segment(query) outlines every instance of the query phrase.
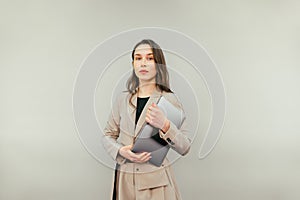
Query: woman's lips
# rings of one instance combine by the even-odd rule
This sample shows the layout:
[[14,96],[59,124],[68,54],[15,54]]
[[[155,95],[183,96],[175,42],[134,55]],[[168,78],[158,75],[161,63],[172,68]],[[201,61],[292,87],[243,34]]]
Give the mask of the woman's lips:
[[149,71],[145,70],[141,70],[138,72],[143,73],[147,73]]

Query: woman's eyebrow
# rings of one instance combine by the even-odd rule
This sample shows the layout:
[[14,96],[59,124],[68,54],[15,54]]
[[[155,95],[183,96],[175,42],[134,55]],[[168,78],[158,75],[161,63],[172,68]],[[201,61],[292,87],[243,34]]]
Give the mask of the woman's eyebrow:
[[[133,55],[135,56],[141,56],[141,54],[137,54],[139,53],[135,54]],[[148,55],[146,56],[153,55],[153,53],[149,53],[145,55]]]

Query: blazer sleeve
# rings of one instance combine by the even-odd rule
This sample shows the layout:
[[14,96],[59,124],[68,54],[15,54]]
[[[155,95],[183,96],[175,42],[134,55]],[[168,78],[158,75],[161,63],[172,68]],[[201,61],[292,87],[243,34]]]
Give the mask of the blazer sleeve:
[[119,164],[123,164],[126,160],[125,158],[118,154],[119,150],[123,145],[119,143],[118,142],[117,140],[119,136],[120,130],[120,121],[121,117],[120,114],[120,110],[121,94],[119,94],[116,100],[113,105],[112,109],[107,121],[106,125],[104,129],[104,137],[103,135],[102,142],[104,147],[110,156]]
[[175,124],[170,121],[170,126],[167,132],[165,132],[165,133],[160,130],[159,129],[159,134],[161,138],[165,140],[170,146],[173,149],[177,152],[182,155],[186,155],[189,152],[191,144],[191,140],[188,137],[189,130],[188,125],[186,119],[186,115],[185,113],[182,105],[176,97],[175,96],[176,102],[176,107],[177,107],[183,111],[183,120],[179,129],[177,128]]

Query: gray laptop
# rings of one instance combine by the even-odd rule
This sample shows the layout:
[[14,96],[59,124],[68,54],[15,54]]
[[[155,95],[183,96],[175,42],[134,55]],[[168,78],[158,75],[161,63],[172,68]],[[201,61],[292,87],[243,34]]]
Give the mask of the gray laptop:
[[[136,153],[141,152],[151,152],[151,156],[152,158],[148,161],[151,163],[156,166],[161,166],[162,163],[168,152],[170,147],[169,146],[167,142],[159,136],[159,129],[156,128],[147,123],[146,123],[144,127],[142,129],[137,138],[133,147],[132,151]],[[181,110],[177,108],[165,98],[162,96],[157,104],[159,108],[163,111],[167,118],[178,128],[180,128],[183,118],[183,114]]]

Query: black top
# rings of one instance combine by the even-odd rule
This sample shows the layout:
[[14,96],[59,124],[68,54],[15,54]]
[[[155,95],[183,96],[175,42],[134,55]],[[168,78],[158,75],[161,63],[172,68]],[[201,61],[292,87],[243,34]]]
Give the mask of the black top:
[[149,98],[150,97],[137,97],[137,108],[136,113],[135,124],[137,124],[137,122],[143,110],[143,109],[145,106]]

